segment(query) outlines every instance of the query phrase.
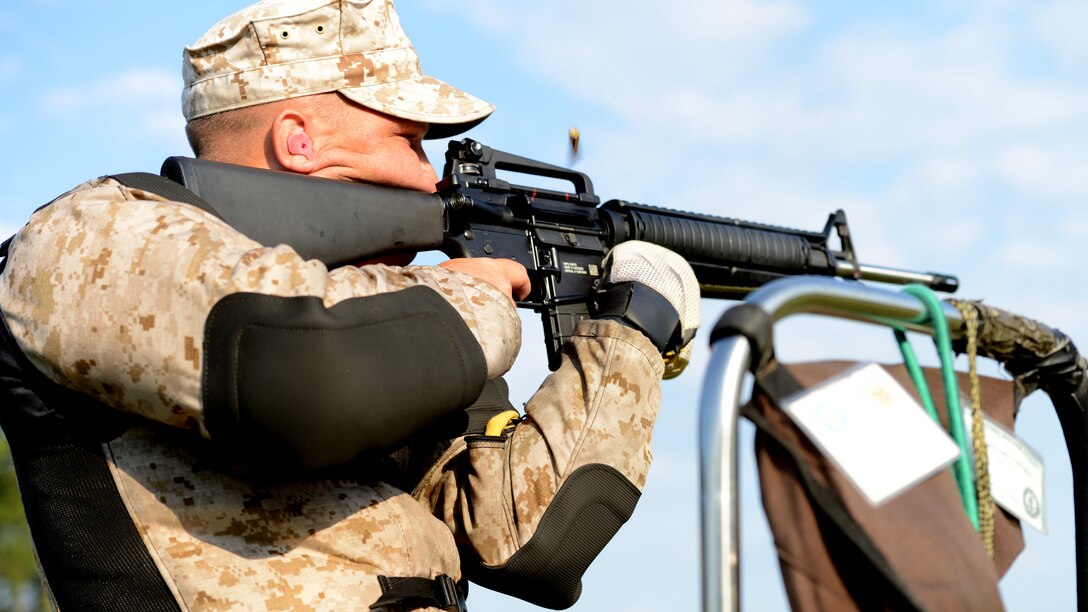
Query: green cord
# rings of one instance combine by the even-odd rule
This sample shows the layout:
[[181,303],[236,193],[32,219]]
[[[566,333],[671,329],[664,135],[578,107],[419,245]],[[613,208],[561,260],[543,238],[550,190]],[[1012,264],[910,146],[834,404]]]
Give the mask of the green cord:
[[[960,405],[950,335],[942,304],[933,291],[923,285],[908,285],[902,291],[919,299],[926,308],[926,315],[915,321],[919,323],[929,322],[933,327],[936,347],[940,360],[950,432],[960,450],[960,455],[952,467],[964,508],[975,530],[979,530],[978,508],[973,482],[974,471],[969,454]],[[895,334],[908,371],[917,388],[927,412],[939,424],[937,413],[917,359],[903,330],[896,329]]]
[[894,328],[894,334],[902,354],[907,371],[919,394],[923,406],[927,413],[935,422],[940,423],[938,414],[922,370],[905,331],[900,328]]

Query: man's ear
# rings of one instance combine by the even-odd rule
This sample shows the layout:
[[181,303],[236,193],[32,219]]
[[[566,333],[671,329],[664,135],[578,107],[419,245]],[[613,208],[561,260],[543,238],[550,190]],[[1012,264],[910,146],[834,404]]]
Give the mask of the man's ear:
[[315,157],[314,144],[306,131],[309,120],[304,112],[293,109],[288,109],[283,111],[275,118],[272,126],[271,141],[273,152],[277,162],[285,169],[295,173],[309,174],[318,169]]

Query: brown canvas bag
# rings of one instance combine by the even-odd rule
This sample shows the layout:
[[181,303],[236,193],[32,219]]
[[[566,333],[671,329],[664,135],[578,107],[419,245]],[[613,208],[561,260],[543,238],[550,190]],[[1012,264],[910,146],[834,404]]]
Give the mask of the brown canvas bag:
[[[812,444],[759,386],[745,414],[762,425],[755,442],[763,504],[773,535],[788,596],[794,611],[911,609],[940,610],[1003,610],[997,583],[1024,546],[1019,521],[999,508],[995,511],[995,558],[990,560],[964,511],[951,473],[945,469],[878,508],[873,508],[844,476]],[[842,528],[836,529],[804,483],[805,477],[795,461],[803,460],[809,476],[840,502],[853,525],[876,550],[868,555],[860,554],[854,538],[844,538]],[[1015,413],[1013,383],[980,376],[983,412],[1007,428],[1013,429]],[[855,365],[851,362],[821,362],[787,366],[789,372],[802,387],[810,387]],[[943,421],[947,419],[939,370],[925,369],[926,379]],[[918,397],[903,366],[884,366],[914,397]],[[960,375],[959,386],[964,392],[969,388],[966,375]]]

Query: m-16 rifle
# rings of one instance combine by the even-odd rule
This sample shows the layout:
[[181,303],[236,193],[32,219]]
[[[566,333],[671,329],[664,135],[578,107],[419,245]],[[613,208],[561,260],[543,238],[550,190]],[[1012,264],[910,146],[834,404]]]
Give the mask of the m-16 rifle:
[[[643,240],[669,248],[688,259],[699,281],[703,298],[736,298],[778,277],[809,274],[901,284],[920,283],[940,291],[955,292],[959,281],[953,276],[860,264],[856,259],[844,211],[833,212],[821,232],[810,232],[614,200],[601,204],[588,175],[495,150],[471,139],[450,142],[437,194],[323,179],[179,157],[167,158],[161,173],[201,197],[229,224],[264,245],[290,244],[302,257],[319,259],[331,267],[356,263],[379,255],[410,251],[440,250],[450,257],[495,257],[512,259],[526,266],[533,286],[530,294],[517,305],[542,314],[550,367],[557,368],[562,345],[579,320],[589,317],[589,303],[600,281],[602,259],[614,245],[629,240]],[[511,184],[497,174],[501,171],[570,182],[572,192]],[[832,233],[839,238],[839,250],[831,248]]]

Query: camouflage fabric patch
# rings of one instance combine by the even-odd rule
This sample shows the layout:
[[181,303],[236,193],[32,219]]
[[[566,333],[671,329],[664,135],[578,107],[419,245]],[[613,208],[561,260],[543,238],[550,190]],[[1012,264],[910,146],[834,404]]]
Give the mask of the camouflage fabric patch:
[[365,610],[382,595],[377,575],[434,577],[443,573],[459,579],[460,569],[456,547],[448,530],[407,494],[382,483],[368,483],[348,478],[320,478],[279,482],[256,479],[240,468],[233,470],[193,443],[193,437],[160,428],[134,428],[106,446],[117,486],[149,550],[185,608],[205,610]]
[[474,438],[454,444],[412,493],[445,522],[460,542],[470,543],[486,564],[498,565],[509,559],[535,532],[544,513],[567,476],[577,468],[591,463],[613,466],[641,490],[652,458],[650,443],[660,401],[660,384],[664,366],[658,352],[641,333],[610,321],[583,321],[577,325],[572,340],[566,347],[560,368],[549,377],[524,408],[528,418],[519,423],[508,439]]
[[394,116],[426,123],[459,124],[480,120],[495,110],[493,106],[437,79],[423,75],[416,52],[407,37],[390,0],[266,0],[246,8],[216,24],[200,40],[185,49],[183,65],[183,111],[186,121],[219,112],[293,97],[338,91],[363,106]]
[[985,304],[981,301],[950,299],[945,300],[954,306],[972,307],[977,309],[980,324],[979,331],[979,352],[1002,362],[1022,360],[1027,363],[1052,355],[1065,348],[1071,341],[1065,334],[1040,322]]

